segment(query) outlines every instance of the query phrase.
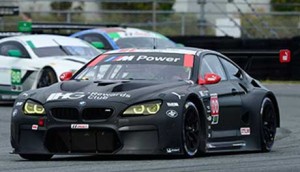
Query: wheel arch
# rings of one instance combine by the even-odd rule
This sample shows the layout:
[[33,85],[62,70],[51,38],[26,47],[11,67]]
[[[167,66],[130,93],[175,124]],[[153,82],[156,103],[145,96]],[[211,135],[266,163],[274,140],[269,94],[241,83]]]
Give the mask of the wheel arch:
[[203,101],[195,94],[191,94],[187,97],[186,101],[190,101],[190,102],[194,103],[199,113],[199,115],[201,126],[201,131],[200,145],[201,152],[205,152],[206,143],[207,127],[206,127],[207,125],[205,113],[205,110]]
[[277,120],[276,123],[277,127],[280,127],[280,115],[279,108],[277,100],[275,96],[272,92],[268,92],[266,95],[266,97],[270,99],[272,102],[274,106],[276,112],[276,116]]
[[48,65],[41,67],[38,72],[34,85],[33,89],[34,88],[37,88],[38,86],[39,80],[41,77],[42,73],[44,69],[48,69],[52,70],[55,75],[55,77],[57,81],[58,82],[59,82],[59,78],[57,70],[55,70],[55,68],[49,65]]
[[59,78],[57,69],[55,69],[55,67],[48,65],[45,66],[40,69],[40,75],[41,73],[44,69],[49,69],[53,71],[58,81],[59,81]]

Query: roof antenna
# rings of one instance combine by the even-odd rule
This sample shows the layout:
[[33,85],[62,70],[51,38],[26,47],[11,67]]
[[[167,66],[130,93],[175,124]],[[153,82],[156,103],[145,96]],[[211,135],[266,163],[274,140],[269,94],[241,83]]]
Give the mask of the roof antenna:
[[156,38],[153,38],[153,49],[157,49],[157,42]]

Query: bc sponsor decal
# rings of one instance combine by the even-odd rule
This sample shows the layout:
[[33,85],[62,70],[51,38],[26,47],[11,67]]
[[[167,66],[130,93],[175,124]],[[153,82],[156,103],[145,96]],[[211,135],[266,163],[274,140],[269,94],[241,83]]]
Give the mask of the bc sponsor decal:
[[240,131],[241,135],[250,135],[251,133],[250,128],[248,127],[247,127],[240,128]]
[[82,98],[85,96],[84,92],[70,92],[68,93],[53,93],[48,97],[46,101],[59,100],[74,100]]
[[171,110],[166,111],[166,115],[170,117],[171,118],[176,118],[178,116],[178,112],[174,110],[171,109]]
[[210,100],[210,105],[212,120],[212,124],[218,124],[219,118],[219,106],[218,95],[216,94],[211,94],[210,97],[211,95]]
[[89,124],[71,124],[71,129],[89,129]]

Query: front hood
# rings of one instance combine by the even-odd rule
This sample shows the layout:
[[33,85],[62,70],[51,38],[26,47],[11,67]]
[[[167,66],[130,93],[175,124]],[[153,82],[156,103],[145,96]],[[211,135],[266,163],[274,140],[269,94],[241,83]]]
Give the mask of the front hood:
[[37,100],[44,104],[44,103],[56,101],[77,101],[81,100],[92,101],[104,101],[119,102],[127,104],[135,104],[133,103],[149,100],[162,99],[168,92],[170,93],[173,91],[182,89],[186,90],[186,87],[189,87],[192,83],[184,81],[178,81],[165,83],[152,81],[130,81],[126,80],[122,81],[101,81],[97,82],[93,81],[79,81],[73,80],[55,84],[49,87],[38,90],[31,94],[33,96],[32,98]]

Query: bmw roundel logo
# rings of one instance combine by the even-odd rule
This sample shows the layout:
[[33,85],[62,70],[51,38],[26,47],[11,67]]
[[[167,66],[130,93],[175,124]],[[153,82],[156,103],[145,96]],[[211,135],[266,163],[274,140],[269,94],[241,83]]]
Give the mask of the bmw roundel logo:
[[80,101],[79,104],[81,106],[85,106],[86,104],[86,102],[84,101]]
[[172,118],[176,118],[178,115],[177,111],[173,110],[168,110],[167,112],[166,110],[166,115]]

